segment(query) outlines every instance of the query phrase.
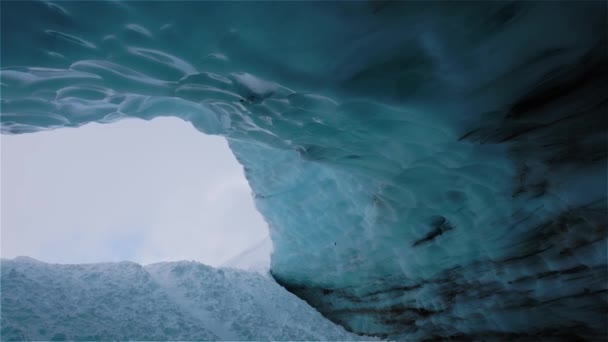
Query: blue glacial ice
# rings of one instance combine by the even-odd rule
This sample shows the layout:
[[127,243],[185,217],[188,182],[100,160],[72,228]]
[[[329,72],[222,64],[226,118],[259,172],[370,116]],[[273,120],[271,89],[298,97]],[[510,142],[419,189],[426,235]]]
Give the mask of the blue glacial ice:
[[112,2],[2,2],[2,134],[17,134],[97,122],[108,123],[128,117],[148,119],[173,115],[192,123],[201,133],[223,135],[242,166],[255,196],[256,206],[268,222],[274,251],[270,273],[281,284],[350,332],[398,339],[569,340],[606,338],[608,294],[606,165],[608,118],[607,2],[325,2]]

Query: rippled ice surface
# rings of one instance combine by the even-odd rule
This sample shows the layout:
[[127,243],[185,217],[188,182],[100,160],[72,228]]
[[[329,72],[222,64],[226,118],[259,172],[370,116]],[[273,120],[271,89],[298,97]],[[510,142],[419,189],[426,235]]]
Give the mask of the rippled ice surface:
[[191,123],[203,133],[224,135],[244,168],[259,208],[269,224],[274,248],[271,271],[276,279],[329,317],[354,332],[393,338],[568,339],[605,337],[607,290],[606,139],[607,121],[606,2],[492,2],[462,3],[382,2],[286,3],[196,2],[2,2],[2,133],[12,134],[133,117],[177,116]]

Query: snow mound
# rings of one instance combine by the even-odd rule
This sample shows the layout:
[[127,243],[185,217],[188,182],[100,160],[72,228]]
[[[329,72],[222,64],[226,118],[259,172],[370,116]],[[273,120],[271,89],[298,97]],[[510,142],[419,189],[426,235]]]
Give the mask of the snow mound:
[[217,269],[195,262],[186,261],[161,263],[144,266],[130,262],[72,265],[49,264],[25,257],[19,257],[11,260],[3,259],[1,265],[2,340],[362,340],[360,336],[351,334],[329,321],[305,302],[281,287],[270,276],[229,269]]

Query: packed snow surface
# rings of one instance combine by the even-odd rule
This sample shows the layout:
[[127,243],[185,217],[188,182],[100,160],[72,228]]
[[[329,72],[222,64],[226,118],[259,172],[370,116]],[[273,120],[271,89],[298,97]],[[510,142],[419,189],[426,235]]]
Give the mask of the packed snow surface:
[[341,327],[332,323],[305,302],[281,287],[269,276],[232,269],[217,269],[195,262],[168,262],[143,266],[130,262],[73,265],[49,264],[25,257],[1,260],[1,270],[2,340],[237,340],[361,340],[365,338],[347,332]]

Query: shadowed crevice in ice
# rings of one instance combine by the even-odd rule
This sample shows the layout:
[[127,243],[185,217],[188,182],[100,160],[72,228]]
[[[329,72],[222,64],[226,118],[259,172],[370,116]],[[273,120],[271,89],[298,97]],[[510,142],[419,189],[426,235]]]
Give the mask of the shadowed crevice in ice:
[[414,242],[412,246],[413,247],[432,241],[439,236],[453,229],[449,222],[447,222],[445,218],[441,216],[436,216],[438,217],[433,217],[430,225],[432,229],[429,233],[422,238]]

